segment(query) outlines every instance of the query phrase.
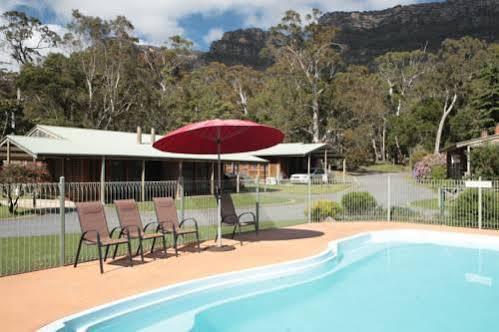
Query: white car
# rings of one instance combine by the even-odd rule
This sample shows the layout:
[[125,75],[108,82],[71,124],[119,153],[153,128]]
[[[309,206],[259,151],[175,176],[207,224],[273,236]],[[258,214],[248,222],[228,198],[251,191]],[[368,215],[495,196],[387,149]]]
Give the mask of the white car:
[[[310,173],[310,177],[311,183],[326,183],[328,182],[327,175],[324,171],[323,169],[313,168],[315,169],[311,169]],[[291,175],[290,180],[291,183],[300,184],[307,184],[309,180],[309,177],[307,173],[297,173]]]

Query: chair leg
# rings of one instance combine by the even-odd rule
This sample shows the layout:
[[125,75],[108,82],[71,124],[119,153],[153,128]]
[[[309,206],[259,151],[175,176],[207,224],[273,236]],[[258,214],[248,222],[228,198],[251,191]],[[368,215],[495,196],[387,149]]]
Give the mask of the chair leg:
[[139,240],[140,243],[139,246],[141,258],[142,263],[144,263],[144,259],[143,246],[143,240],[141,237]]
[[98,247],[98,253],[99,257],[100,269],[101,274],[104,273],[103,266],[102,249],[101,251],[102,244],[101,246],[100,242],[99,240]]
[[[131,267],[133,267],[133,262],[131,246],[130,238],[127,238],[128,242],[127,240],[128,251],[128,255],[130,266]],[[116,245],[115,256],[116,254],[116,252],[118,245]]]
[[242,225],[238,224],[238,235],[240,239],[240,241],[241,247],[243,244],[243,243],[241,235],[241,226]]
[[106,245],[106,248],[104,258],[104,263],[107,259],[107,258],[109,250],[110,245],[108,245],[110,244]]
[[201,252],[200,243],[199,237],[199,233],[200,232],[196,231],[196,238],[197,242],[198,252]]
[[238,224],[235,224],[234,227],[232,234],[232,239],[234,239],[236,230]]
[[176,255],[178,258],[178,250],[177,246],[178,240],[178,235],[176,234],[173,235],[174,241],[175,256]]
[[[113,255],[112,257],[114,261],[116,256],[117,255],[118,247],[120,245],[116,244],[114,250]],[[129,240],[128,241],[129,243]]]
[[81,236],[77,250],[76,257],[74,264],[75,269],[77,266],[78,261],[82,245],[83,241],[83,236]]
[[150,252],[153,253],[154,251],[155,244],[156,242],[156,238],[153,238],[152,241],[151,248]]
[[168,257],[167,252],[167,248],[166,237],[163,235],[162,237],[163,247],[165,255],[165,259],[166,258]]

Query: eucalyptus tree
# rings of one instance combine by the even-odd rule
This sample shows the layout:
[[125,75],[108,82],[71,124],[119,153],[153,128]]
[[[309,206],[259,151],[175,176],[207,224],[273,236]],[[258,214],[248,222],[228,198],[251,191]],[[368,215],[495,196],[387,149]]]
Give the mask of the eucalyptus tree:
[[311,13],[302,18],[300,14],[291,10],[286,12],[280,23],[270,28],[270,36],[268,44],[268,49],[272,54],[277,63],[283,64],[288,71],[294,74],[295,85],[309,96],[309,101],[304,109],[304,114],[310,114],[309,127],[308,131],[314,143],[325,139],[322,124],[327,121],[327,115],[321,104],[321,97],[326,87],[331,81],[339,66],[341,46],[334,42],[336,31],[330,27],[319,24],[318,19],[321,14],[320,10],[314,9]]
[[40,51],[55,47],[60,40],[58,34],[45,25],[37,18],[29,16],[22,12],[18,11],[7,11],[2,14],[2,18],[7,22],[0,27],[0,34],[3,35],[3,42],[9,47],[11,58],[21,65],[34,62],[40,59],[41,55]]

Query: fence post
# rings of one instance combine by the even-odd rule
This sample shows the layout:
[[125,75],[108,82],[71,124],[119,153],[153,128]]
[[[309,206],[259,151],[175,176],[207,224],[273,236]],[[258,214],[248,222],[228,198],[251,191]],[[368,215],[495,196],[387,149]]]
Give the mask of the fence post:
[[307,202],[308,214],[307,212],[308,223],[311,223],[311,176],[310,172],[311,168],[311,156],[312,155],[308,154],[307,167],[308,180],[307,189]]
[[185,219],[185,215],[184,196],[184,180],[182,175],[179,179],[179,187],[180,205],[180,210],[181,220],[183,220]]
[[[480,185],[478,189],[478,225],[479,229],[482,229],[482,186]],[[482,179],[480,176],[479,179],[480,183],[482,180]]]
[[387,221],[391,221],[391,176],[389,175],[387,175]]
[[59,182],[60,204],[59,208],[60,218],[60,266],[63,266],[65,263],[65,178],[61,175]]
[[257,224],[259,224],[259,209],[260,203],[259,186],[259,180],[260,180],[258,176],[257,175],[256,182],[256,217]]

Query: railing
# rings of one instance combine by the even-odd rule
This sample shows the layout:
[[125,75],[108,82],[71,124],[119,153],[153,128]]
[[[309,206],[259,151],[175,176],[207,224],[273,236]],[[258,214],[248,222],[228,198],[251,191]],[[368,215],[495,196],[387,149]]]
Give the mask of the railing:
[[[282,181],[276,184],[270,184],[263,181],[246,180],[237,185],[232,181],[223,183],[224,190],[231,192],[236,209],[239,213],[250,211],[258,216],[261,229],[282,227],[301,223],[330,221],[347,223],[357,221],[392,221],[448,225],[452,226],[493,229],[499,229],[499,182],[493,182],[491,188],[467,188],[464,181],[446,180],[429,180],[417,181],[403,173],[387,175],[376,174],[356,177],[337,177],[324,182],[298,184]],[[201,240],[214,240],[216,236],[217,214],[214,183],[210,181],[153,181],[149,182],[109,182],[103,188],[97,183],[0,184],[2,191],[0,202],[0,276],[71,264],[74,260],[80,233],[79,223],[74,203],[85,201],[100,201],[104,204],[107,221],[110,229],[119,224],[113,201],[117,199],[136,199],[144,225],[155,219],[152,197],[174,197],[176,202],[179,218],[194,217],[199,221]],[[98,256],[94,246],[84,246],[80,260],[93,260]],[[186,237],[183,244],[191,243],[195,238]],[[231,233],[231,227],[223,227],[223,233]],[[9,205],[9,194],[12,200]]]

